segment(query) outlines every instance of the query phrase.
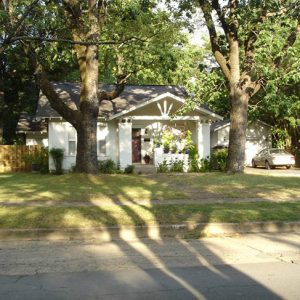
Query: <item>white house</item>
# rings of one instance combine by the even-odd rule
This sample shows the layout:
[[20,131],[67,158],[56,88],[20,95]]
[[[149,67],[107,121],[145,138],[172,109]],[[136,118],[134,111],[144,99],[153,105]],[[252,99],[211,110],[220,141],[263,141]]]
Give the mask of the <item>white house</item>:
[[[205,105],[198,106],[192,111],[179,116],[174,115],[183,105],[188,95],[184,89],[177,86],[167,86],[151,85],[143,86],[127,85],[119,97],[111,101],[102,101],[99,110],[97,138],[98,138],[98,160],[112,159],[123,168],[134,163],[141,164],[145,163],[143,158],[147,153],[151,158],[151,163],[156,165],[165,159],[170,160],[163,152],[156,149],[154,144],[166,130],[172,130],[175,134],[185,130],[191,131],[193,143],[197,145],[199,157],[204,158],[210,155],[211,151],[217,147],[228,147],[230,120],[222,120],[222,117],[209,110]],[[35,118],[21,117],[18,126],[18,132],[26,135],[26,145],[40,145],[64,149],[63,169],[68,170],[75,165],[76,156],[77,138],[75,129],[56,112],[51,107],[46,97],[41,93]],[[247,131],[246,156],[246,164],[250,165],[253,156],[262,149],[271,146],[270,126],[259,121],[249,125]],[[80,84],[76,83],[53,83],[56,92],[60,94],[66,104],[75,108],[79,105]],[[99,89],[112,90],[114,85],[100,85]],[[50,169],[55,169],[51,157],[49,163]],[[184,155],[178,154],[177,159],[186,160]]]
[[[257,121],[256,123],[249,123],[246,133],[246,143],[245,156],[246,154],[245,164],[249,166],[251,165],[252,158],[260,151],[266,148],[271,147],[272,143],[271,138],[271,126],[261,121]],[[211,148],[213,149],[225,147],[228,147],[229,140],[230,120],[224,120],[211,124]]]
[[[98,160],[112,159],[123,168],[134,163],[144,163],[143,157],[147,154],[152,158],[151,163],[155,162],[154,151],[154,142],[166,129],[179,130],[190,130],[192,134],[192,140],[198,147],[200,159],[209,156],[211,148],[210,141],[210,127],[213,122],[220,121],[222,117],[214,113],[204,105],[196,107],[193,111],[179,116],[173,116],[182,106],[188,96],[185,90],[176,86],[161,86],[153,85],[141,86],[127,85],[119,97],[111,101],[102,101],[99,111],[98,128],[97,136],[98,140]],[[77,139],[75,129],[56,112],[51,107],[46,97],[41,94],[34,122],[48,122],[48,148],[63,148],[65,152],[63,164],[63,169],[68,170],[75,164]],[[69,106],[78,107],[79,101],[80,85],[76,83],[52,83],[55,89]],[[26,139],[26,144],[44,144],[44,134],[34,134],[27,132]],[[113,89],[112,84],[98,87],[106,90]],[[50,160],[50,169],[54,168],[51,158]]]

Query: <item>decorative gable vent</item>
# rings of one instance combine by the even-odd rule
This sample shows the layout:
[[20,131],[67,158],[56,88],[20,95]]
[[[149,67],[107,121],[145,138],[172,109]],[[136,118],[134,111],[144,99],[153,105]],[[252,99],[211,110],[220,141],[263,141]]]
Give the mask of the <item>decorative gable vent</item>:
[[173,106],[173,103],[170,104],[168,108],[168,104],[167,101],[166,99],[163,103],[163,108],[161,104],[161,103],[158,102],[157,105],[159,110],[161,114],[161,116],[166,117],[168,117],[170,113]]

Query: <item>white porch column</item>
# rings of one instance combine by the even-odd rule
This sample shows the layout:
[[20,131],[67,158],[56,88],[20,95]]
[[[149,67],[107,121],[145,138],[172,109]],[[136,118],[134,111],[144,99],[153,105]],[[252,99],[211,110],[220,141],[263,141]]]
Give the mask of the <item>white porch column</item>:
[[126,120],[125,122],[121,122],[117,125],[119,125],[118,131],[119,129],[119,156],[120,168],[123,169],[127,166],[132,164],[132,124],[131,122]]
[[210,156],[210,123],[205,123],[197,122],[197,143],[199,158],[202,159],[208,157],[206,156]]

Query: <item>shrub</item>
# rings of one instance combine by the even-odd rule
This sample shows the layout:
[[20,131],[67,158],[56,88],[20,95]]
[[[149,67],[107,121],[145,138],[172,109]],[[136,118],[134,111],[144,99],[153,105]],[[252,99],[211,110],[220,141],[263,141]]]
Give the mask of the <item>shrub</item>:
[[124,173],[127,174],[133,174],[134,170],[134,165],[129,165],[124,169]]
[[64,149],[58,148],[51,148],[49,152],[54,162],[55,168],[55,174],[57,175],[61,175],[63,173],[62,170],[62,166],[64,154]]
[[106,159],[108,160],[102,160],[98,161],[98,164],[99,172],[105,174],[113,174],[118,172],[118,168],[115,162],[111,159]]
[[200,167],[198,151],[196,146],[195,145],[191,145],[189,149],[189,172],[200,172]]
[[48,152],[47,148],[41,148],[40,150],[33,153],[27,154],[22,157],[22,159],[27,165],[31,165],[32,171],[38,171],[41,173],[48,173],[49,170],[48,165]]
[[226,168],[226,164],[228,156],[228,149],[218,149],[213,152],[211,156],[211,165],[212,169],[220,170],[220,171],[224,172]]
[[206,157],[208,158],[201,159],[200,164],[201,165],[200,168],[200,172],[208,172],[212,170],[211,163],[211,161],[209,157]]
[[160,173],[165,173],[169,172],[169,168],[166,160],[165,160],[160,164],[158,164],[157,172]]
[[182,160],[174,160],[176,161],[171,161],[170,166],[170,172],[182,172],[180,173],[184,172],[184,161]]

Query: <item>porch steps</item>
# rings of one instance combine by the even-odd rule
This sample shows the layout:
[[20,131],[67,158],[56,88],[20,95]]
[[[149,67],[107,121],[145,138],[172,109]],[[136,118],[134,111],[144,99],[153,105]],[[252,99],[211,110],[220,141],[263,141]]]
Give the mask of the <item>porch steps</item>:
[[137,174],[153,174],[157,173],[155,166],[152,164],[134,164],[135,170],[133,171]]

